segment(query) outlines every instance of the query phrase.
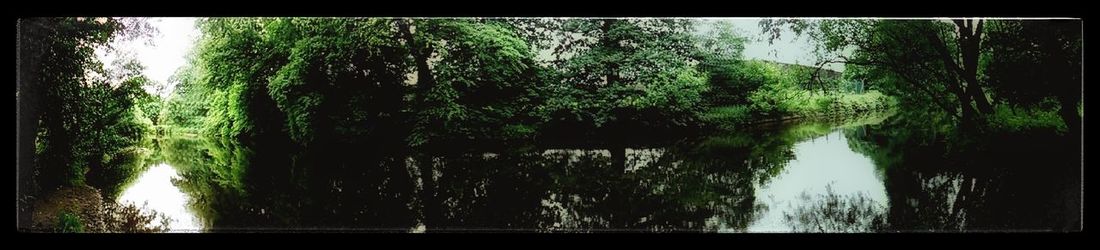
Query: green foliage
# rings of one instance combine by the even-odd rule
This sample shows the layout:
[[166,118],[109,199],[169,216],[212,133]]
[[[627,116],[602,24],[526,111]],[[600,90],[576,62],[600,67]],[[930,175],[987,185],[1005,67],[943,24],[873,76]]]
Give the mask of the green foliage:
[[713,108],[707,111],[702,116],[702,120],[710,124],[715,124],[720,128],[724,130],[730,130],[735,129],[737,124],[743,124],[749,122],[752,117],[751,109],[747,106],[741,105],[735,105],[733,106],[725,106]]
[[[162,124],[167,127],[167,133],[177,133],[198,134],[202,131],[203,124],[210,109],[213,103],[205,98],[213,98],[213,96],[206,96],[208,90],[201,85],[197,78],[203,73],[197,71],[202,68],[191,65],[187,65],[180,68],[172,77],[169,81],[177,83],[172,93],[164,102],[160,117]],[[193,57],[190,61],[194,62]]]
[[76,215],[72,213],[68,212],[62,212],[58,217],[58,225],[60,233],[80,233],[84,232],[84,226],[80,218]]
[[[274,74],[278,63],[285,61],[286,51],[272,50],[271,45],[265,42],[262,36],[266,24],[271,19],[218,18],[200,19],[197,24],[202,32],[203,36],[196,45],[190,68],[186,68],[175,77],[185,85],[185,92],[177,97],[205,99],[207,109],[200,130],[203,134],[230,137],[253,137],[280,130],[282,114],[278,112],[267,93],[266,81],[268,77]],[[184,103],[193,103],[193,101],[177,101]],[[194,122],[184,122],[190,125]]]
[[567,56],[556,61],[554,65],[560,79],[547,82],[547,89],[541,93],[548,96],[545,104],[536,111],[536,116],[545,118],[549,127],[574,126],[593,128],[604,128],[610,126],[626,126],[628,121],[634,126],[662,128],[694,126],[702,106],[702,95],[707,89],[705,74],[691,67],[689,63],[694,55],[690,21],[675,19],[570,19],[549,27],[558,29],[555,52]]
[[[761,120],[781,118],[847,115],[857,115],[867,112],[884,110],[896,106],[896,100],[876,90],[866,91],[862,88],[851,88],[854,83],[833,77],[819,77],[816,83],[807,83],[815,81],[811,75],[816,69],[804,66],[781,64],[754,60],[740,62],[739,69],[746,77],[741,80],[745,84],[735,87],[718,87],[718,92],[733,91],[747,92],[743,100],[733,102],[744,104],[720,105],[709,109],[702,117],[708,124],[727,130],[735,128],[739,125]],[[827,88],[819,92],[815,88]]]
[[[904,106],[934,112],[942,112],[960,118],[975,115],[975,104],[982,113],[985,101],[974,102],[974,96],[984,96],[980,88],[965,88],[970,80],[961,65],[972,65],[955,57],[978,51],[961,41],[959,32],[970,28],[958,28],[954,23],[937,20],[887,20],[861,19],[857,20],[805,20],[763,21],[762,26],[773,34],[773,38],[777,37],[782,27],[787,27],[818,41],[816,52],[823,62],[840,62],[845,64],[847,79],[865,83],[871,89],[877,89],[888,95],[896,97]],[[974,119],[959,119],[970,121]]]
[[[750,106],[756,115],[764,117],[799,116],[810,116],[830,114],[853,114],[868,111],[881,110],[894,104],[892,99],[874,90],[863,93],[841,92],[817,92],[812,89],[808,89],[804,82],[813,80],[806,75],[809,70],[804,67],[795,66],[782,68],[775,64],[765,64],[757,67],[763,68],[757,73],[763,80],[759,88],[751,91],[747,98]],[[827,86],[835,86],[841,82],[834,80],[817,83]]]
[[766,116],[777,116],[787,114],[797,114],[802,113],[804,107],[809,107],[814,104],[810,99],[810,92],[803,89],[797,85],[794,78],[789,74],[777,73],[778,69],[774,69],[766,75],[773,79],[770,82],[751,92],[748,98],[752,109]]
[[501,130],[507,126],[525,127],[529,125],[511,123],[532,123],[529,114],[536,104],[539,92],[534,91],[541,85],[537,73],[542,70],[535,63],[533,50],[507,26],[494,22],[482,22],[462,20],[425,20],[416,23],[420,40],[426,40],[433,51],[437,51],[438,60],[431,72],[436,82],[424,92],[415,115],[414,128],[409,138],[410,145],[419,146],[433,141],[442,142],[458,140],[514,138],[531,132],[515,133],[523,130]]
[[274,49],[289,49],[288,61],[269,80],[267,91],[280,111],[286,114],[286,129],[291,139],[305,145],[315,140],[328,140],[334,138],[368,138],[384,132],[382,123],[393,122],[391,117],[396,116],[402,103],[402,83],[405,70],[403,49],[399,47],[390,30],[388,20],[370,19],[278,19],[272,21],[265,32],[270,32],[269,42],[274,43]]
[[[166,121],[183,131],[219,136],[246,137],[277,130],[293,141],[305,146],[317,141],[364,141],[375,136],[404,136],[409,146],[440,145],[475,140],[529,140],[548,129],[563,128],[599,129],[617,127],[668,129],[701,126],[704,120],[744,120],[747,113],[757,116],[809,115],[837,106],[854,111],[873,109],[868,98],[815,97],[808,89],[809,69],[739,59],[746,41],[725,22],[709,23],[675,19],[557,19],[549,20],[423,19],[215,18],[199,21],[204,33],[190,67],[177,73],[178,90],[165,105]],[[702,117],[710,104],[747,106],[752,112],[722,112]],[[555,57],[547,63],[540,64],[536,49],[553,49]]]
[[763,70],[766,70],[765,64],[758,61],[745,61],[740,58],[747,39],[737,33],[730,22],[719,22],[697,24],[697,29],[705,29],[704,33],[695,37],[697,67],[708,75],[708,84],[710,88],[705,95],[706,103],[710,105],[721,105],[742,104],[746,103],[747,93],[760,87],[766,80]]
[[624,115],[617,118],[628,121],[638,121],[646,127],[657,128],[672,128],[697,126],[698,122],[698,114],[703,110],[702,99],[702,94],[707,90],[706,77],[699,72],[691,68],[683,68],[677,71],[663,73],[650,78],[641,78],[639,83],[646,88],[634,88],[626,89],[621,99],[613,104],[617,112],[624,112],[631,115]]
[[708,94],[708,103],[715,105],[744,104],[749,103],[748,97],[753,91],[758,89],[765,85],[774,85],[777,80],[775,66],[762,61],[751,60],[747,61],[738,61],[731,63],[721,65],[710,70],[710,80],[711,88]]
[[22,91],[26,95],[41,94],[41,96],[23,96],[23,99],[39,100],[42,105],[24,113],[39,112],[23,118],[38,121],[35,143],[39,186],[46,188],[62,185],[81,185],[87,183],[102,188],[128,176],[118,176],[117,168],[126,168],[126,163],[115,160],[119,154],[125,154],[126,148],[137,146],[148,146],[152,115],[147,114],[142,111],[155,109],[157,100],[141,89],[149,81],[140,75],[141,66],[132,59],[123,58],[120,63],[108,68],[95,60],[94,49],[103,46],[115,37],[140,32],[141,24],[118,19],[53,18],[28,20],[36,25],[49,27],[49,34],[34,34],[39,41],[27,42],[47,48],[50,52],[37,59],[39,70],[32,82],[34,91]]
[[1071,98],[1080,98],[1081,83],[1081,22],[1069,20],[997,20],[989,22],[986,40],[988,51],[984,57],[985,75],[991,83],[990,85],[996,94],[1017,104],[1036,106],[1050,97]]
[[90,184],[99,188],[103,191],[105,197],[109,199],[116,198],[123,190],[128,185],[137,178],[139,174],[149,167],[156,160],[152,154],[152,150],[147,148],[133,146],[122,149],[113,154],[106,156],[104,160],[104,170],[95,173],[89,174]]
[[513,140],[530,138],[535,135],[537,131],[535,127],[530,125],[517,124],[519,125],[507,125],[502,128],[503,138],[507,140],[509,139]]
[[[1057,108],[1031,107],[1015,107],[1008,105],[997,105],[993,113],[987,117],[988,126],[993,130],[990,132],[1007,133],[1018,133],[1030,131],[1047,129],[1057,131],[1063,134],[1066,130],[1066,125],[1062,120],[1058,113]],[[1046,106],[1052,106],[1056,104],[1048,101]]]
[[251,163],[253,155],[252,151],[233,141],[219,138],[203,138],[169,137],[164,140],[162,152],[166,163],[178,168],[183,180],[178,183],[179,187],[194,196],[194,206],[205,222],[210,223],[219,220],[215,211],[209,211],[216,208],[231,209],[233,208],[216,207],[231,200],[243,199],[245,194],[244,178],[250,169],[246,167]]
[[1066,112],[1059,113],[1065,123],[1078,127],[1081,118],[1069,111],[1081,101],[1080,86],[1081,22],[1074,20],[994,20],[964,19],[919,21],[913,20],[885,20],[864,19],[811,21],[801,20],[767,20],[761,22],[762,27],[776,39],[784,26],[819,41],[817,52],[823,59],[846,63],[847,73],[850,78],[895,97],[908,108],[949,114],[968,128],[983,126],[974,123],[991,119],[971,119],[997,112],[991,107],[1002,103],[1014,106],[1021,105],[1033,107],[1050,98],[1055,98]]

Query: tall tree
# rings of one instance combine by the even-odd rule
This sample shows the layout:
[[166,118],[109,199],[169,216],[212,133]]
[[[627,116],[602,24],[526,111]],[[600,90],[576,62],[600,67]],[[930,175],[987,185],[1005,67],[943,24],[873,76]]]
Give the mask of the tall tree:
[[760,78],[764,77],[763,72],[752,72],[752,67],[748,66],[742,59],[742,53],[747,39],[736,32],[735,28],[732,23],[724,21],[703,21],[695,23],[695,33],[693,39],[696,51],[693,56],[698,63],[696,68],[708,75],[708,84],[710,88],[706,96],[709,105],[727,105],[746,102],[747,94],[757,88],[764,81]]
[[877,78],[888,77],[905,84],[892,86],[892,93],[911,103],[935,103],[944,111],[961,119],[966,124],[972,124],[979,115],[993,112],[984,90],[987,85],[979,80],[979,62],[984,20],[928,20],[829,20],[817,21],[795,20],[763,20],[760,25],[776,40],[786,27],[798,34],[808,34],[819,42],[818,52],[824,62],[833,63],[843,63],[860,72],[865,77],[872,75]]
[[548,83],[554,91],[547,94],[555,97],[542,110],[541,114],[549,119],[561,119],[615,132],[622,132],[621,127],[627,125],[626,121],[648,127],[677,127],[694,125],[702,94],[706,89],[705,76],[692,67],[694,49],[691,37],[692,26],[690,20],[682,19],[553,19],[542,23],[546,30],[551,30],[549,51],[557,56],[550,61],[562,76],[560,80]]
[[398,21],[401,36],[405,44],[410,45],[411,58],[415,61],[416,80],[414,129],[409,142],[416,147],[430,142],[463,141],[473,138],[500,139],[500,133],[513,131],[510,126],[525,126],[531,123],[528,114],[534,107],[537,88],[542,84],[538,73],[543,69],[536,65],[532,48],[516,34],[513,27],[493,19],[467,19],[447,20],[422,19]]
[[[112,99],[92,100],[103,96],[91,96],[103,92],[127,93],[133,89],[133,85],[112,86],[109,82],[90,79],[89,72],[103,72],[102,66],[95,58],[94,49],[107,45],[116,37],[133,38],[149,32],[149,26],[140,19],[82,18],[31,18],[19,20],[17,38],[18,46],[17,105],[17,160],[18,176],[17,185],[19,212],[17,224],[21,228],[28,228],[30,215],[24,210],[41,189],[64,184],[64,178],[81,181],[87,166],[74,161],[95,159],[96,155],[81,151],[88,147],[79,147],[77,143],[89,143],[91,147],[117,147],[103,141],[89,141],[88,134],[103,129],[105,125],[123,122],[94,114],[105,110],[98,110],[95,102],[117,102],[126,100]],[[121,110],[128,110],[128,106],[123,102]]]
[[984,77],[998,96],[1017,104],[1033,106],[1052,98],[1058,103],[1060,116],[1071,133],[1079,133],[1081,129],[1081,115],[1077,112],[1083,98],[1082,87],[1082,22],[1078,20],[997,20],[988,24],[986,41],[988,57],[985,61]]

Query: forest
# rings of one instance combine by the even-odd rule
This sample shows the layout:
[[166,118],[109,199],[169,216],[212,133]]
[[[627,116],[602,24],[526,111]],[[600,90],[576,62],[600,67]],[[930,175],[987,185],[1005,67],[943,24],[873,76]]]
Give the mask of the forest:
[[[158,83],[142,73],[146,66],[131,57],[104,64],[95,53],[116,41],[152,37],[156,29],[143,18],[22,18],[18,24],[17,149],[19,230],[41,232],[177,232],[164,214],[120,201],[126,190],[159,164],[167,164],[180,175],[170,183],[191,198],[186,205],[207,232],[267,228],[387,231],[754,231],[764,194],[809,158],[800,147],[813,138],[843,138],[842,149],[869,162],[884,198],[852,198],[832,193],[783,217],[793,227],[779,231],[1080,230],[1083,99],[1082,21],[1074,19],[1026,20],[968,18],[946,19],[759,19],[759,34],[746,32],[721,19],[677,18],[197,18],[193,25],[201,34],[169,81],[175,88],[165,96],[145,91]],[[809,39],[816,62],[797,64],[750,58],[743,54],[755,36],[767,42],[788,38]]]

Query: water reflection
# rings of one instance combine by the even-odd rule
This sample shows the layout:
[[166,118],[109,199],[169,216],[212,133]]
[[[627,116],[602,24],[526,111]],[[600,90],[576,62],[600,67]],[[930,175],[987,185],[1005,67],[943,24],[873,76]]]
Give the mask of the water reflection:
[[1055,231],[1080,230],[1081,202],[1081,158],[1080,138],[1058,134],[1052,130],[1035,129],[998,134],[990,133],[975,135],[928,124],[929,119],[915,115],[906,115],[880,124],[867,126],[845,132],[853,149],[869,156],[884,173],[889,202],[888,231]]
[[800,195],[798,205],[795,209],[783,212],[783,221],[790,227],[777,232],[803,232],[828,233],[843,232],[850,233],[883,231],[889,227],[886,221],[886,205],[883,201],[870,198],[864,193],[841,194],[833,190],[832,185],[827,185],[824,193],[813,196],[807,193]]
[[811,197],[839,197],[843,199],[850,197],[859,197],[860,201],[865,201],[876,207],[884,208],[888,206],[888,199],[882,179],[871,160],[867,157],[851,150],[842,131],[838,130],[829,134],[798,143],[794,147],[795,158],[785,167],[784,172],[757,190],[756,195],[764,210],[762,218],[752,223],[748,230],[752,232],[791,232],[806,225],[790,224],[786,216],[815,202]]
[[200,232],[203,228],[198,219],[190,209],[189,203],[190,197],[173,184],[180,178],[171,166],[162,163],[152,166],[138,177],[136,181],[123,191],[117,200],[121,202],[147,206],[147,208],[158,212],[168,217],[170,221],[168,227],[170,232]]
[[[180,170],[179,187],[192,197],[189,204],[210,231],[358,230],[404,232],[470,231],[599,232],[641,231],[742,232],[843,232],[933,230],[970,230],[990,226],[1003,216],[1038,211],[1020,206],[1008,192],[1023,190],[1018,174],[978,168],[949,168],[945,166],[972,164],[957,159],[994,160],[991,153],[947,153],[942,145],[914,145],[910,139],[924,135],[898,134],[897,119],[874,116],[848,121],[796,123],[744,132],[688,138],[673,143],[616,147],[554,146],[526,145],[517,147],[455,151],[414,151],[381,145],[331,143],[304,149],[277,141],[243,145],[229,141],[193,138],[173,138],[162,145],[165,162]],[[1026,196],[1028,200],[1060,205],[1073,194],[1050,197],[1073,183],[1052,188],[1031,188],[1039,194]],[[1067,217],[1063,213],[1012,225],[1050,226],[1050,218]],[[1046,178],[1035,181],[1066,180],[1060,174],[1032,175]]]

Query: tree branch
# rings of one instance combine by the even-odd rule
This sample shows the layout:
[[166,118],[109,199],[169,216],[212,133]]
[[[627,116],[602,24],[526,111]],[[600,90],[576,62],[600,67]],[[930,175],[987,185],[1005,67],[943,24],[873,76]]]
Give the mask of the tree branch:
[[934,48],[941,57],[941,60],[945,62],[945,67],[949,67],[948,71],[952,72],[961,77],[961,76],[965,75],[964,71],[959,65],[951,56],[949,51],[947,50],[945,42],[941,39],[940,39],[939,35],[930,30],[924,30],[925,35]]

